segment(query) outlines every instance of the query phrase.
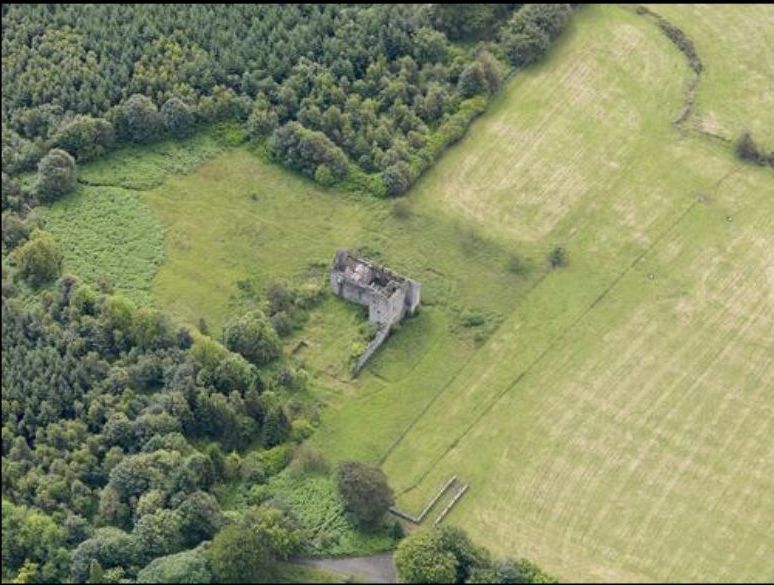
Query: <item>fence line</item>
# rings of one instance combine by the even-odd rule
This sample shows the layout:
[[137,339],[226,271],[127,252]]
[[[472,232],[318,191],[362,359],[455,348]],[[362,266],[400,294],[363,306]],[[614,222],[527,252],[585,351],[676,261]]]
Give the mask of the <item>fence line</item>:
[[436,519],[434,522],[434,526],[438,525],[448,513],[457,501],[462,497],[469,487],[469,484],[464,484],[464,485],[442,512]]
[[[401,510],[394,506],[389,508],[390,512],[398,516],[415,524],[420,524],[423,520],[430,510],[451,486],[457,477],[453,475],[443,486],[436,495],[432,498],[421,512],[418,517],[413,516]],[[467,490],[467,484],[465,488]]]

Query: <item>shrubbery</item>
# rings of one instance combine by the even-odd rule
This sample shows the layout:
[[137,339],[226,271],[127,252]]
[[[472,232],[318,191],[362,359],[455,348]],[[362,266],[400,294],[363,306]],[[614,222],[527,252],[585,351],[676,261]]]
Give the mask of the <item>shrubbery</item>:
[[157,558],[139,572],[137,578],[137,583],[198,583],[207,584],[213,582],[213,576],[205,548],[201,547]]
[[[310,177],[318,179],[322,178],[329,184],[334,181],[343,179],[347,174],[348,163],[346,155],[323,133],[306,129],[300,124],[296,122],[291,122],[274,131],[269,142],[269,152],[278,160],[287,166],[298,170]],[[318,170],[323,165],[326,170],[321,176],[317,174]]]
[[441,4],[431,4],[431,21],[438,29],[442,31],[452,40],[474,40],[493,36],[500,22],[506,19],[517,5],[511,4]]
[[35,184],[35,191],[41,200],[47,202],[52,201],[74,190],[77,185],[77,174],[75,161],[70,154],[60,149],[53,149],[41,160],[38,166],[37,180]]
[[569,262],[567,252],[565,248],[561,246],[555,246],[550,253],[548,258],[550,266],[554,268],[566,267]]
[[697,53],[693,42],[682,30],[659,15],[642,6],[638,6],[637,11],[641,14],[646,14],[656,20],[659,26],[668,38],[677,46],[679,50],[685,54],[689,61],[691,67],[698,75],[703,69],[703,65]]
[[53,281],[60,275],[62,269],[63,257],[56,243],[50,235],[37,229],[31,236],[30,240],[16,251],[16,258],[19,268],[19,275],[35,288]]
[[113,121],[117,136],[121,140],[129,142],[146,143],[156,140],[161,136],[164,125],[162,117],[153,101],[145,95],[135,94],[113,111]]
[[522,9],[516,12],[501,32],[501,42],[504,50],[511,64],[516,67],[524,67],[539,60],[547,51],[551,43],[562,31],[566,27],[572,12],[572,6],[568,4],[526,4]]
[[177,97],[170,97],[163,105],[160,111],[162,121],[167,132],[173,136],[179,138],[189,136],[195,129],[195,117],[193,111],[187,104]]
[[208,552],[211,567],[217,582],[236,583],[252,583],[259,582],[273,561],[286,559],[292,554],[298,551],[302,542],[302,535],[291,519],[285,513],[273,508],[260,507],[248,509],[234,524],[229,525],[219,532],[213,540]]
[[409,165],[403,161],[399,161],[386,169],[382,174],[382,178],[387,194],[392,197],[401,195],[407,191],[413,181],[412,176],[412,171]]
[[764,154],[759,148],[753,139],[749,131],[744,131],[739,137],[734,144],[734,149],[736,156],[747,162],[760,165],[764,165],[766,162],[766,158]]
[[78,162],[82,162],[97,158],[112,148],[115,142],[115,136],[113,126],[108,120],[101,118],[93,118],[89,116],[79,115],[63,125],[52,138],[53,146],[72,154]]
[[280,354],[281,347],[279,338],[265,314],[259,310],[254,310],[239,318],[231,320],[223,329],[223,341],[225,346],[232,351],[239,353],[248,360],[257,365],[263,365],[277,358]]
[[336,479],[338,489],[344,501],[344,508],[355,523],[364,527],[375,527],[382,521],[390,506],[394,505],[394,497],[383,472],[378,468],[353,461],[341,462],[337,470]]
[[285,337],[303,326],[307,319],[309,310],[320,302],[323,296],[323,290],[317,285],[309,284],[299,287],[293,287],[281,282],[273,282],[266,291],[267,303],[266,312],[273,327],[281,337]]
[[488,51],[483,50],[478,55],[475,61],[463,70],[460,76],[457,87],[457,91],[463,99],[471,98],[477,95],[484,94],[492,95],[498,92],[501,87],[503,75],[500,64],[497,61]]
[[326,473],[331,469],[323,453],[313,447],[306,445],[301,445],[295,450],[291,464],[291,470],[297,474],[305,474]]
[[404,583],[557,583],[556,579],[545,573],[537,566],[524,559],[515,560],[509,559],[498,561],[493,560],[485,549],[475,546],[461,529],[446,526],[418,531],[405,538],[398,546],[394,556],[395,563],[400,581]]

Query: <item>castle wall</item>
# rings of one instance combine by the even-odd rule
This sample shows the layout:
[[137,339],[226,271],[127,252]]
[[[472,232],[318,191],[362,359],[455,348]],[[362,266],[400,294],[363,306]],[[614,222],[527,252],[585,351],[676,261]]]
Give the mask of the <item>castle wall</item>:
[[381,297],[374,290],[357,284],[350,281],[341,275],[332,272],[330,276],[330,283],[332,292],[337,295],[342,297],[351,302],[365,306],[369,306],[375,299]]
[[406,312],[411,315],[414,314],[420,302],[421,292],[421,284],[411,279],[407,279],[407,292],[406,292],[404,304],[406,308]]
[[[356,375],[388,336],[392,327],[407,314],[413,314],[420,302],[420,284],[388,270],[383,267],[379,267],[361,259],[352,258],[346,250],[338,250],[329,277],[329,284],[333,293],[351,302],[369,307],[369,320],[378,325],[378,331],[359,359],[355,367]],[[388,296],[390,289],[392,293]]]
[[372,302],[369,306],[369,320],[375,323],[384,323],[390,326],[400,320],[404,314],[404,306],[405,292],[398,288],[389,299],[379,295],[374,295]]
[[390,331],[389,327],[386,326],[379,330],[377,334],[360,357],[354,369],[355,376],[357,375],[371,357],[386,339]]

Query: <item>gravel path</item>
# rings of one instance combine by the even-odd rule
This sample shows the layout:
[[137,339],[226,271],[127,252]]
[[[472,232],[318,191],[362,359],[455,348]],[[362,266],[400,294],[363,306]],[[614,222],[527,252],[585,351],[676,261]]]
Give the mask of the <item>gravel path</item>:
[[323,569],[360,578],[369,583],[397,583],[396,571],[390,552],[377,555],[360,557],[317,559],[296,559],[292,561],[296,564]]

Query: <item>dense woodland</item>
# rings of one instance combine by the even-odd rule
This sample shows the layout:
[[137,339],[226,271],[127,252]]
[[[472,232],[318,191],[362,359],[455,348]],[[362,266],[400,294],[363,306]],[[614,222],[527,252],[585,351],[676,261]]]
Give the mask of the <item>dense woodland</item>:
[[570,5],[486,5],[436,6],[266,5],[103,5],[86,8],[75,5],[3,5],[3,157],[6,172],[32,169],[51,147],[60,147],[80,161],[88,160],[123,142],[150,142],[166,134],[180,137],[193,131],[196,125],[229,118],[244,122],[254,139],[267,139],[274,158],[328,185],[349,175],[367,174],[371,191],[396,195],[402,193],[448,145],[458,140],[512,67],[521,67],[539,58],[570,17]]
[[[538,60],[569,21],[571,5],[303,5],[2,5],[2,273],[2,577],[17,582],[195,582],[253,580],[266,576],[276,562],[309,550],[310,533],[288,508],[258,499],[235,511],[222,509],[227,486],[237,483],[261,485],[290,465],[317,472],[328,466],[298,445],[313,431],[317,408],[306,390],[308,375],[282,354],[282,337],[303,323],[306,311],[319,299],[319,291],[272,287],[259,308],[229,322],[220,340],[179,325],[151,307],[137,307],[105,284],[97,290],[62,272],[62,255],[33,210],[78,188],[77,167],[123,145],[189,135],[202,125],[225,120],[241,122],[269,157],[325,185],[354,183],[378,194],[401,195],[486,106],[509,72]],[[526,561],[495,562],[457,531],[405,539],[400,557],[404,580],[529,582],[548,578]],[[380,471],[352,463],[337,469],[336,485],[347,519],[361,532],[381,527],[393,494]]]
[[[290,455],[284,441],[303,439],[308,427],[301,406],[294,406],[295,426],[285,415],[293,406],[287,398],[303,391],[303,377],[285,366],[268,373],[258,368],[277,359],[280,341],[263,313],[242,318],[227,328],[226,343],[243,353],[235,353],[208,337],[174,327],[160,312],[136,307],[121,296],[101,294],[65,276],[31,308],[16,296],[4,299],[2,316],[3,418],[3,568],[6,575],[23,570],[45,581],[86,580],[93,560],[104,569],[118,568],[130,575],[157,556],[175,553],[213,537],[223,521],[219,504],[209,492],[214,483],[247,473],[258,480],[284,467]],[[238,453],[259,446],[266,455],[243,463]]]

